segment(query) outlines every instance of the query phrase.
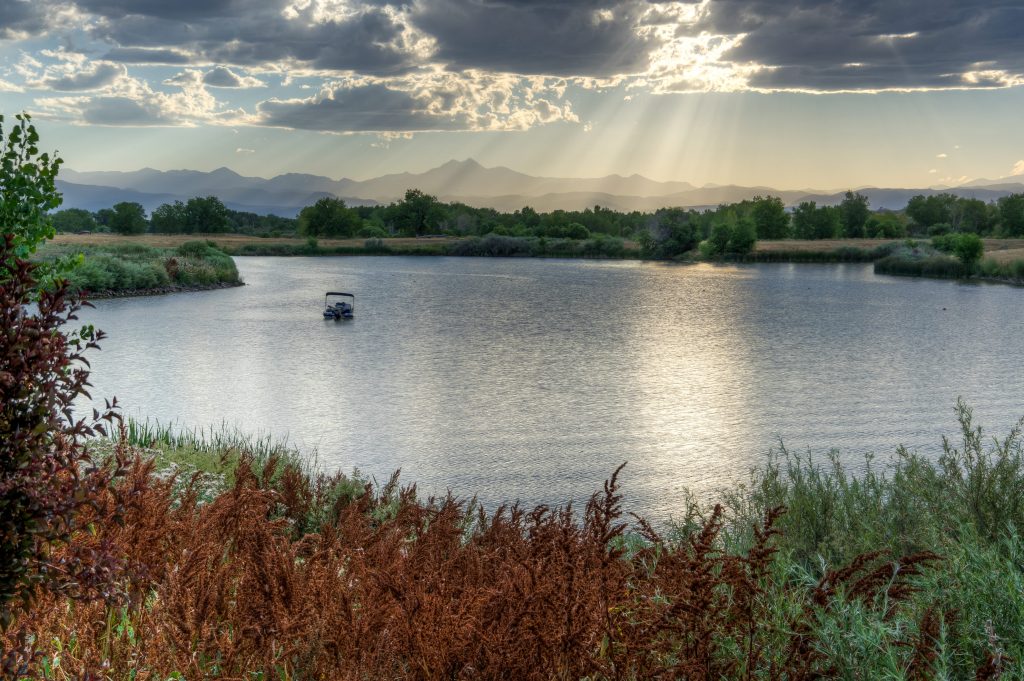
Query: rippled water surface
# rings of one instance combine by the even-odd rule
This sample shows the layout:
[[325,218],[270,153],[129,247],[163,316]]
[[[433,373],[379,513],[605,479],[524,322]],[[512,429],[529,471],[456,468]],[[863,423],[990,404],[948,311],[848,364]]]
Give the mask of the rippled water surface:
[[[583,500],[623,461],[629,462],[623,477],[629,508],[662,520],[681,509],[684,487],[703,495],[746,474],[781,437],[789,449],[822,452],[834,447],[854,466],[870,451],[886,458],[898,444],[935,453],[942,435],[957,432],[953,411],[958,394],[975,407],[976,417],[994,435],[1002,435],[1024,412],[1024,289],[875,276],[869,265],[676,266],[659,264],[515,259],[349,257],[345,258],[237,258],[246,287],[152,298],[101,301],[81,315],[110,335],[93,359],[94,396],[116,395],[129,414],[192,427],[226,422],[243,430],[285,436],[332,468],[360,469],[381,479],[397,468],[423,491],[477,495],[488,505],[518,498],[529,504]],[[323,321],[320,312],[326,289],[356,293],[356,319],[348,322]]]

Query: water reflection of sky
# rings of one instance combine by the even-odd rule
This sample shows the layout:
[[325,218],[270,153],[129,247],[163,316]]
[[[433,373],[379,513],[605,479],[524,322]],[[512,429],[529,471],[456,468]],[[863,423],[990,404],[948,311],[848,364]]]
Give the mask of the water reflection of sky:
[[[398,467],[425,492],[477,493],[488,506],[517,497],[530,504],[584,500],[622,461],[630,461],[623,478],[629,507],[661,519],[681,510],[684,487],[703,495],[746,474],[780,438],[794,451],[838,449],[850,464],[859,465],[867,451],[887,455],[900,443],[934,453],[943,433],[956,433],[952,407],[962,394],[993,434],[1003,433],[1024,411],[1021,389],[1023,311],[1020,289],[877,277],[863,265],[686,266],[644,263],[543,260],[354,257],[321,259],[239,258],[244,288],[154,298],[101,301],[81,316],[109,333],[102,352],[93,355],[95,397],[117,395],[128,414],[193,426],[226,423],[246,431],[286,436],[330,467],[360,469],[382,480]],[[341,289],[357,293],[354,322],[326,322],[319,316],[324,291]]]

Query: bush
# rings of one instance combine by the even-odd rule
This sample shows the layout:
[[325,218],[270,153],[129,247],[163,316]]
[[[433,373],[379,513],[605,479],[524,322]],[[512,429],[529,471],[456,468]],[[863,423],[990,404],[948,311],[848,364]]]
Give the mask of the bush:
[[485,256],[500,257],[529,256],[534,255],[533,240],[515,237],[502,236],[492,233],[480,238],[467,239],[450,245],[447,254],[455,256]]
[[933,247],[937,250],[955,255],[966,267],[970,268],[980,259],[984,251],[984,243],[978,235],[971,233],[952,233],[933,237],[931,242]]
[[364,226],[357,231],[356,236],[361,238],[368,239],[372,238],[381,239],[385,238],[389,236],[386,230],[379,226],[371,224],[364,224]]
[[71,416],[75,399],[88,394],[88,373],[82,352],[96,348],[102,335],[87,328],[70,336],[61,329],[74,319],[78,305],[68,300],[66,283],[40,293],[34,314],[25,310],[36,294],[35,266],[14,256],[15,237],[7,233],[0,244],[0,338],[0,548],[0,629],[6,629],[42,590],[79,598],[109,593],[109,582],[118,565],[101,542],[89,550],[56,556],[55,551],[83,529],[82,519],[121,472],[116,460],[111,466],[96,466],[83,440],[105,431],[103,421],[112,422],[116,412],[108,411],[90,425]]

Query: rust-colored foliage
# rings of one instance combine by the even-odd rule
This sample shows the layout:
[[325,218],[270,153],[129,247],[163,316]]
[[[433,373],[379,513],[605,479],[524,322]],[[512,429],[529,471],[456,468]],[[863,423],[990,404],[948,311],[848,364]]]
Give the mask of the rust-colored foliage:
[[69,541],[83,526],[83,514],[105,494],[120,471],[117,458],[109,465],[94,465],[83,440],[105,432],[102,420],[111,421],[116,417],[110,409],[103,415],[95,414],[92,423],[72,416],[73,400],[88,395],[88,371],[83,352],[93,348],[102,336],[87,329],[70,336],[60,328],[74,319],[80,304],[68,298],[67,286],[61,281],[50,290],[37,291],[36,266],[14,256],[15,236],[9,233],[0,238],[0,629],[8,627],[16,615],[30,605],[32,596],[39,589],[54,591],[71,598],[113,597],[110,588],[113,573],[120,568],[117,553],[98,541],[87,546],[77,543],[56,554],[54,548]]
[[566,509],[504,507],[489,515],[451,497],[417,501],[414,488],[398,489],[397,478],[377,493],[368,486],[359,498],[338,501],[316,532],[300,531],[313,502],[324,503],[324,484],[291,469],[272,479],[243,458],[233,489],[202,505],[190,485],[175,495],[176,481],[154,476],[151,463],[135,458],[119,486],[126,522],[113,523],[119,505],[113,493],[94,512],[95,534],[83,533],[63,551],[69,554],[99,544],[119,546],[123,562],[121,591],[129,597],[120,609],[101,602],[70,604],[56,593],[43,596],[32,614],[6,641],[13,646],[19,634],[35,634],[38,640],[77,640],[76,655],[65,651],[60,664],[69,676],[100,669],[109,677],[162,678],[174,670],[190,678],[242,678],[256,670],[271,678],[376,679],[477,679],[819,678],[829,674],[828,661],[818,658],[807,622],[815,610],[842,598],[894,603],[907,596],[910,578],[933,558],[906,558],[898,567],[869,555],[846,569],[829,573],[807,601],[805,618],[792,624],[785,665],[765,654],[764,612],[768,590],[787,587],[772,582],[774,525],[782,509],[768,512],[745,556],[721,552],[722,510],[718,507],[698,532],[677,545],[664,541],[646,522],[639,525],[648,542],[638,551],[626,554],[616,472],[580,515]]

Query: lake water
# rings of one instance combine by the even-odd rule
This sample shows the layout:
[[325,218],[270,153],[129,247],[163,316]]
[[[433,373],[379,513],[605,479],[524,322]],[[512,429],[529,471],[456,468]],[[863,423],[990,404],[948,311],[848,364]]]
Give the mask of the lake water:
[[[660,521],[681,511],[684,487],[706,497],[721,486],[743,478],[782,437],[789,450],[825,452],[834,447],[854,467],[871,451],[886,459],[899,443],[923,452],[938,452],[941,435],[958,432],[953,409],[962,395],[990,434],[1002,436],[1024,413],[1024,291],[1016,288],[875,276],[870,265],[682,265],[564,260],[384,257],[236,258],[246,287],[159,297],[100,301],[80,315],[110,336],[92,357],[94,397],[117,396],[127,414],[190,427],[228,424],[244,431],[285,437],[333,469],[358,469],[383,481],[396,467],[424,493],[452,490],[461,497],[476,494],[488,507],[507,500],[555,504],[586,499],[622,461],[629,462],[622,476],[627,507]],[[356,319],[342,322],[324,321],[320,314],[327,289],[356,293]]]

